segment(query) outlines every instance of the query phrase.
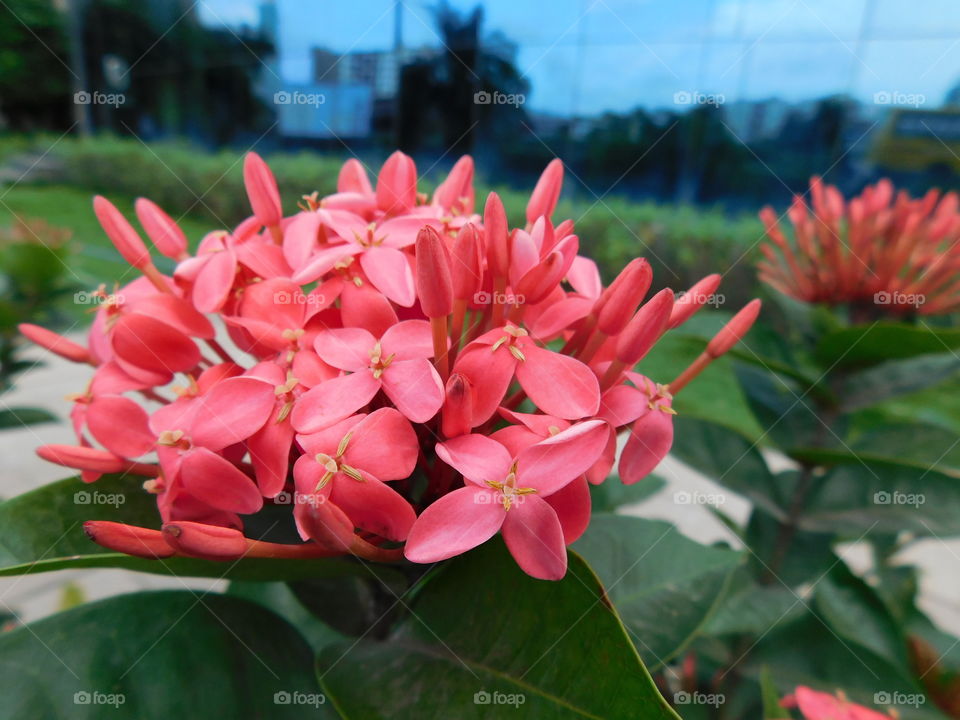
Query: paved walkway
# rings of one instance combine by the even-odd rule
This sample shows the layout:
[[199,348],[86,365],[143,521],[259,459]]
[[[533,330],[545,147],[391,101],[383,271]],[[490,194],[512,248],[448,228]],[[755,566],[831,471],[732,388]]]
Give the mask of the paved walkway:
[[[180,579],[126,571],[106,570],[60,571],[16,578],[0,578],[0,611],[8,607],[28,622],[56,611],[64,586],[74,582],[89,600],[127,592],[158,588],[220,588],[223,582],[191,578]],[[679,504],[673,500],[676,493],[716,494],[724,498],[723,511],[737,521],[745,521],[750,509],[749,503],[711,482],[672,458],[667,458],[657,470],[669,483],[666,488],[645,502],[627,509],[634,515],[672,521],[688,536],[704,543],[724,540],[738,546],[738,540],[702,505]],[[903,555],[903,561],[921,566],[921,606],[946,630],[960,637],[960,543],[960,539],[951,541],[927,540],[917,543]],[[0,432],[0,497],[8,498],[66,476],[69,471],[39,460],[31,450],[43,443],[73,443],[72,433],[65,421],[16,430]],[[62,417],[69,408],[64,396],[84,389],[90,374],[88,367],[71,364],[38,349],[30,357],[44,362],[20,376],[15,390],[0,397],[0,404],[43,407]],[[841,548],[842,555],[860,572],[869,568],[870,556],[866,548],[848,545]]]

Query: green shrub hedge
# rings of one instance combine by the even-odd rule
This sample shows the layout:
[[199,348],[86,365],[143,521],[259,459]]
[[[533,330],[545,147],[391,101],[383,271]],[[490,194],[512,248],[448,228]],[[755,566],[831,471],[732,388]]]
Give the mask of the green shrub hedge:
[[[653,263],[657,287],[670,286],[681,290],[709,272],[727,273],[722,290],[728,303],[745,301],[757,292],[753,263],[763,228],[754,215],[731,216],[718,208],[706,209],[649,202],[634,202],[621,197],[605,197],[600,200],[586,196],[563,199],[556,217],[574,217],[584,253],[594,258],[608,280],[630,259],[640,254]],[[145,194],[178,217],[183,212],[217,226],[232,226],[250,212],[243,186],[241,156],[231,149],[213,153],[179,142],[159,142],[146,145],[135,139],[99,137],[91,139],[63,138],[49,152],[58,162],[58,176],[29,178],[29,182],[55,181],[115,197]],[[279,184],[286,211],[292,213],[295,199],[315,190],[322,194],[333,192],[342,157],[304,151],[296,153],[274,153],[267,156]],[[513,222],[522,223],[528,192],[497,186]],[[0,138],[0,159],[25,148],[23,138]],[[429,188],[439,179],[439,169],[423,183]],[[51,138],[35,144],[41,151],[52,144]],[[490,187],[481,184],[477,194],[481,198]]]

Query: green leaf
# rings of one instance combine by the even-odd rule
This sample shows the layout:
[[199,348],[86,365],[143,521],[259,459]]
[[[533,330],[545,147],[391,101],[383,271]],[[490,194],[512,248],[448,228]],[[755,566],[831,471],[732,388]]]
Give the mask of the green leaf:
[[57,417],[43,408],[27,408],[19,407],[0,410],[0,430],[7,429],[15,429],[41,423],[57,421]]
[[763,712],[764,720],[772,720],[789,719],[791,716],[788,710],[780,704],[780,698],[772,679],[770,671],[768,667],[763,667],[760,672],[760,681]]
[[822,410],[811,395],[791,379],[779,377],[767,371],[749,367],[740,367],[737,374],[751,408],[760,424],[766,428],[765,437],[784,450],[799,445],[807,445],[819,443],[824,435],[829,439],[833,438],[831,432],[841,436],[845,431],[839,421],[832,422],[830,430],[826,429]]
[[[145,559],[108,551],[92,542],[84,533],[82,527],[85,520],[106,520],[153,528],[161,526],[154,496],[141,489],[142,477],[110,475],[88,485],[75,478],[59,481],[0,503],[0,576],[25,574],[70,568],[95,567],[116,567],[152,573],[250,580],[283,580],[325,577],[343,577],[370,572],[357,563],[345,558],[299,560],[247,558],[234,562],[216,562],[189,558]],[[276,508],[282,521],[293,510],[288,506]],[[253,537],[261,537],[249,526],[247,532]]]
[[902,671],[906,675],[911,674],[906,653],[906,639],[880,597],[861,579],[852,573],[842,561],[836,563],[827,575],[818,582],[815,589],[814,602],[816,608],[824,620],[837,635],[847,642],[868,649]]
[[757,637],[763,634],[769,627],[779,623],[786,624],[801,617],[805,612],[805,606],[796,593],[789,588],[777,583],[769,586],[752,584],[728,596],[705,628],[705,633],[712,635],[748,634]]
[[784,512],[778,499],[779,489],[777,481],[768,468],[755,443],[739,433],[726,427],[710,422],[679,415],[675,419],[674,441],[671,453],[712,480],[729,488],[749,499],[776,517],[782,517]]
[[664,479],[655,475],[648,475],[642,481],[629,485],[623,483],[615,476],[607,478],[601,485],[590,485],[592,513],[611,512],[622,506],[643,502],[661,491],[667,484]]
[[262,606],[282,617],[295,627],[308,642],[315,654],[328,645],[343,639],[343,635],[319,620],[301,604],[285,582],[231,581],[227,591],[228,596],[241,598]]
[[448,563],[429,576],[412,600],[404,599],[411,613],[386,642],[364,640],[332,646],[320,654],[317,668],[322,687],[343,717],[352,720],[447,718],[466,720],[497,717],[562,718],[615,718],[642,717],[646,720],[677,719],[645,670],[597,578],[578,555],[571,553],[567,576],[559,582],[538,581],[522,573],[498,539]]
[[792,587],[802,583],[817,580],[831,565],[836,560],[832,548],[834,534],[798,531],[793,534],[785,552],[778,550],[783,537],[783,530],[780,522],[765,512],[755,509],[751,514],[745,535],[746,543],[752,552],[748,556],[750,565],[756,578],[774,582],[779,587],[786,585]]
[[960,330],[913,326],[889,323],[877,323],[870,325],[860,325],[846,328],[829,333],[822,338],[816,349],[817,359],[827,367],[845,368],[864,367],[891,360],[910,358],[920,355],[945,352],[960,347]]
[[289,583],[290,591],[312,615],[322,620],[340,633],[356,637],[369,636],[376,638],[384,636],[402,609],[397,600],[407,589],[409,584],[403,574],[389,567],[379,567],[377,572],[359,573],[351,577],[334,577],[294,581]]
[[732,573],[742,562],[742,553],[725,549],[703,546],[684,536],[672,524],[628,516],[599,514],[593,517],[586,534],[572,546],[591,566],[604,584],[607,593],[636,642],[641,657],[649,667],[659,667],[677,655],[701,629],[713,611],[722,601]]
[[847,412],[877,405],[884,401],[896,396],[910,393],[934,386],[955,375],[960,369],[960,358],[954,354],[939,354],[881,363],[851,375],[845,378],[840,391],[842,409]]
[[[125,595],[81,606],[0,635],[0,693],[5,717],[78,719],[207,717],[214,718],[273,718],[336,717],[328,704],[303,704],[309,695],[319,703],[320,694],[311,670],[312,654],[310,647],[290,624],[258,605],[237,598],[181,591],[163,591]],[[291,702],[286,704],[278,693],[288,693]]]
[[799,525],[807,530],[829,533],[856,539],[867,533],[895,534],[905,530],[924,535],[952,535],[960,533],[960,482],[954,474],[919,468],[914,464],[839,453],[830,456],[833,461],[847,463],[837,465],[822,479],[800,519]]

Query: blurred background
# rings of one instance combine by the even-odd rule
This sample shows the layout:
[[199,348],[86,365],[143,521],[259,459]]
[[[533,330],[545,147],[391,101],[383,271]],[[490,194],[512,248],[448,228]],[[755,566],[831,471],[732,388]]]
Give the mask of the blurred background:
[[[397,147],[416,158],[423,191],[429,191],[462,153],[475,156],[480,194],[496,187],[517,223],[532,185],[550,158],[562,157],[568,171],[557,217],[574,217],[584,252],[597,260],[607,280],[632,257],[643,254],[653,264],[658,286],[685,288],[708,272],[724,272],[724,298],[733,309],[760,292],[753,265],[764,233],[756,212],[766,203],[783,212],[794,193],[804,193],[811,175],[821,175],[849,196],[883,176],[918,195],[930,187],[955,188],[960,170],[960,5],[947,1],[862,0],[691,0],[681,3],[628,0],[556,0],[548,4],[493,0],[352,0],[346,3],[299,0],[0,0],[0,392],[0,427],[16,428],[0,436],[0,496],[8,497],[64,475],[26,451],[44,442],[69,442],[69,425],[45,422],[64,412],[63,395],[82,389],[88,373],[20,347],[14,325],[26,318],[73,335],[82,332],[98,299],[90,291],[132,279],[91,213],[90,195],[106,193],[131,218],[134,197],[146,194],[174,216],[195,244],[209,230],[233,226],[249,213],[241,172],[242,154],[251,149],[267,157],[278,178],[287,213],[302,193],[333,191],[340,162],[356,156],[373,171]],[[62,603],[60,573],[12,581],[0,591],[30,619]],[[732,537],[705,507],[681,507],[666,500],[644,514],[669,517],[704,542]],[[957,589],[941,575],[940,586],[924,590],[945,625],[960,629]],[[675,488],[709,490],[695,474],[671,460],[660,471]],[[960,554],[931,542],[920,560],[931,567],[958,567]],[[95,597],[116,590],[117,570],[86,574],[85,591]],[[729,515],[745,519],[750,506],[732,501]],[[126,574],[123,582],[146,583],[148,578]]]
[[[955,185],[960,154],[960,7],[946,0],[925,2],[922,13],[908,0],[693,0],[679,4],[627,0],[558,0],[548,6],[504,0],[310,2],[306,0],[5,0],[0,9],[0,179],[7,182],[0,213],[43,216],[85,235],[90,219],[85,199],[91,189],[116,196],[148,191],[163,206],[209,227],[235,224],[246,212],[236,159],[249,148],[270,156],[287,192],[328,191],[335,161],[355,155],[374,168],[396,147],[414,156],[427,187],[463,153],[473,153],[482,181],[497,187],[528,188],[551,157],[561,156],[569,171],[564,196],[607,273],[644,247],[665,282],[677,286],[709,269],[730,267],[746,291],[753,278],[744,262],[762,233],[755,211],[768,202],[782,208],[817,173],[849,194],[883,175],[916,192]],[[61,202],[41,201],[31,190],[39,184],[57,184]],[[108,260],[86,247],[76,273],[86,280],[86,261]],[[72,188],[81,188],[83,222],[74,222]]]

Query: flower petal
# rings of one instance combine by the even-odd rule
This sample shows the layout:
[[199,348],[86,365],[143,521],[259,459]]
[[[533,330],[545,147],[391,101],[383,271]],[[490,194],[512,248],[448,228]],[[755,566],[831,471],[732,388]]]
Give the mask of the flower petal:
[[411,359],[392,363],[382,374],[381,379],[384,391],[400,412],[412,421],[419,423],[426,422],[436,415],[444,401],[444,389],[440,377],[430,361],[425,359]]
[[86,418],[87,426],[95,439],[111,452],[122,457],[135,458],[150,452],[154,447],[156,436],[150,429],[148,415],[135,401],[119,396],[100,396],[94,398],[87,409]]
[[673,415],[660,411],[650,411],[634,423],[620,458],[619,469],[621,480],[626,484],[631,484],[640,480],[652,472],[668,453],[672,445],[673,437]]
[[537,347],[531,341],[522,348],[527,360],[518,363],[516,371],[517,378],[524,390],[537,407],[545,413],[568,419],[576,419],[596,414],[600,401],[599,383],[592,370],[586,365],[571,357]]
[[360,371],[326,381],[314,387],[296,400],[291,416],[291,421],[295,430],[300,433],[310,433],[318,431],[348,417],[365,405],[376,395],[380,388],[380,382],[368,371]]
[[524,572],[538,579],[553,580],[563,579],[567,566],[567,555],[562,528],[556,512],[545,500],[537,495],[526,495],[507,512],[502,529],[502,535],[511,554]]
[[314,348],[322,360],[332,366],[343,370],[358,371],[370,366],[370,352],[376,344],[376,340],[370,333],[363,329],[354,327],[323,330],[317,336],[314,342]]
[[343,457],[345,462],[384,481],[389,481],[407,478],[414,471],[419,451],[419,447],[416,434],[410,422],[399,412],[392,408],[381,408],[368,415],[352,427],[352,433]]
[[347,514],[355,526],[391,540],[402,541],[406,539],[411,527],[416,519],[416,515],[411,505],[397,492],[370,474],[360,471],[364,481],[358,481],[342,473],[335,477],[330,495],[330,499]]
[[394,248],[381,246],[367,249],[360,257],[360,263],[364,272],[375,287],[388,298],[402,307],[410,307],[414,304],[416,297],[414,277],[406,255],[401,251]]
[[489,540],[500,528],[507,514],[497,496],[492,490],[468,486],[454,491],[442,497],[426,508],[416,520],[407,537],[404,553],[408,560],[419,563],[432,563],[461,554]]
[[235,466],[219,455],[203,447],[197,447],[184,454],[180,468],[179,477],[185,491],[199,500],[215,508],[242,514],[249,514],[260,510],[262,506],[262,495],[252,480]]
[[501,483],[508,475],[512,462],[512,457],[504,446],[488,437],[478,434],[470,434],[456,437],[436,445],[437,455],[446,463],[462,474],[468,481],[484,487],[488,481]]
[[492,352],[490,345],[472,344],[460,354],[455,363],[453,371],[464,375],[468,380],[473,390],[473,405],[474,413],[472,424],[475,427],[484,423],[491,417],[503,400],[513,378],[518,362],[508,350],[502,347]]
[[247,439],[264,425],[275,405],[275,393],[272,385],[252,377],[235,377],[220,382],[198,400],[198,407],[192,422],[190,435],[194,444],[216,451]]
[[591,496],[588,482],[584,476],[579,476],[559,490],[544,499],[555,510],[562,529],[565,544],[570,545],[580,537],[589,525],[591,514]]
[[555,492],[592,466],[601,455],[608,441],[609,429],[607,424],[597,419],[575,425],[522,451],[517,460],[518,486],[536,488],[542,496]]

